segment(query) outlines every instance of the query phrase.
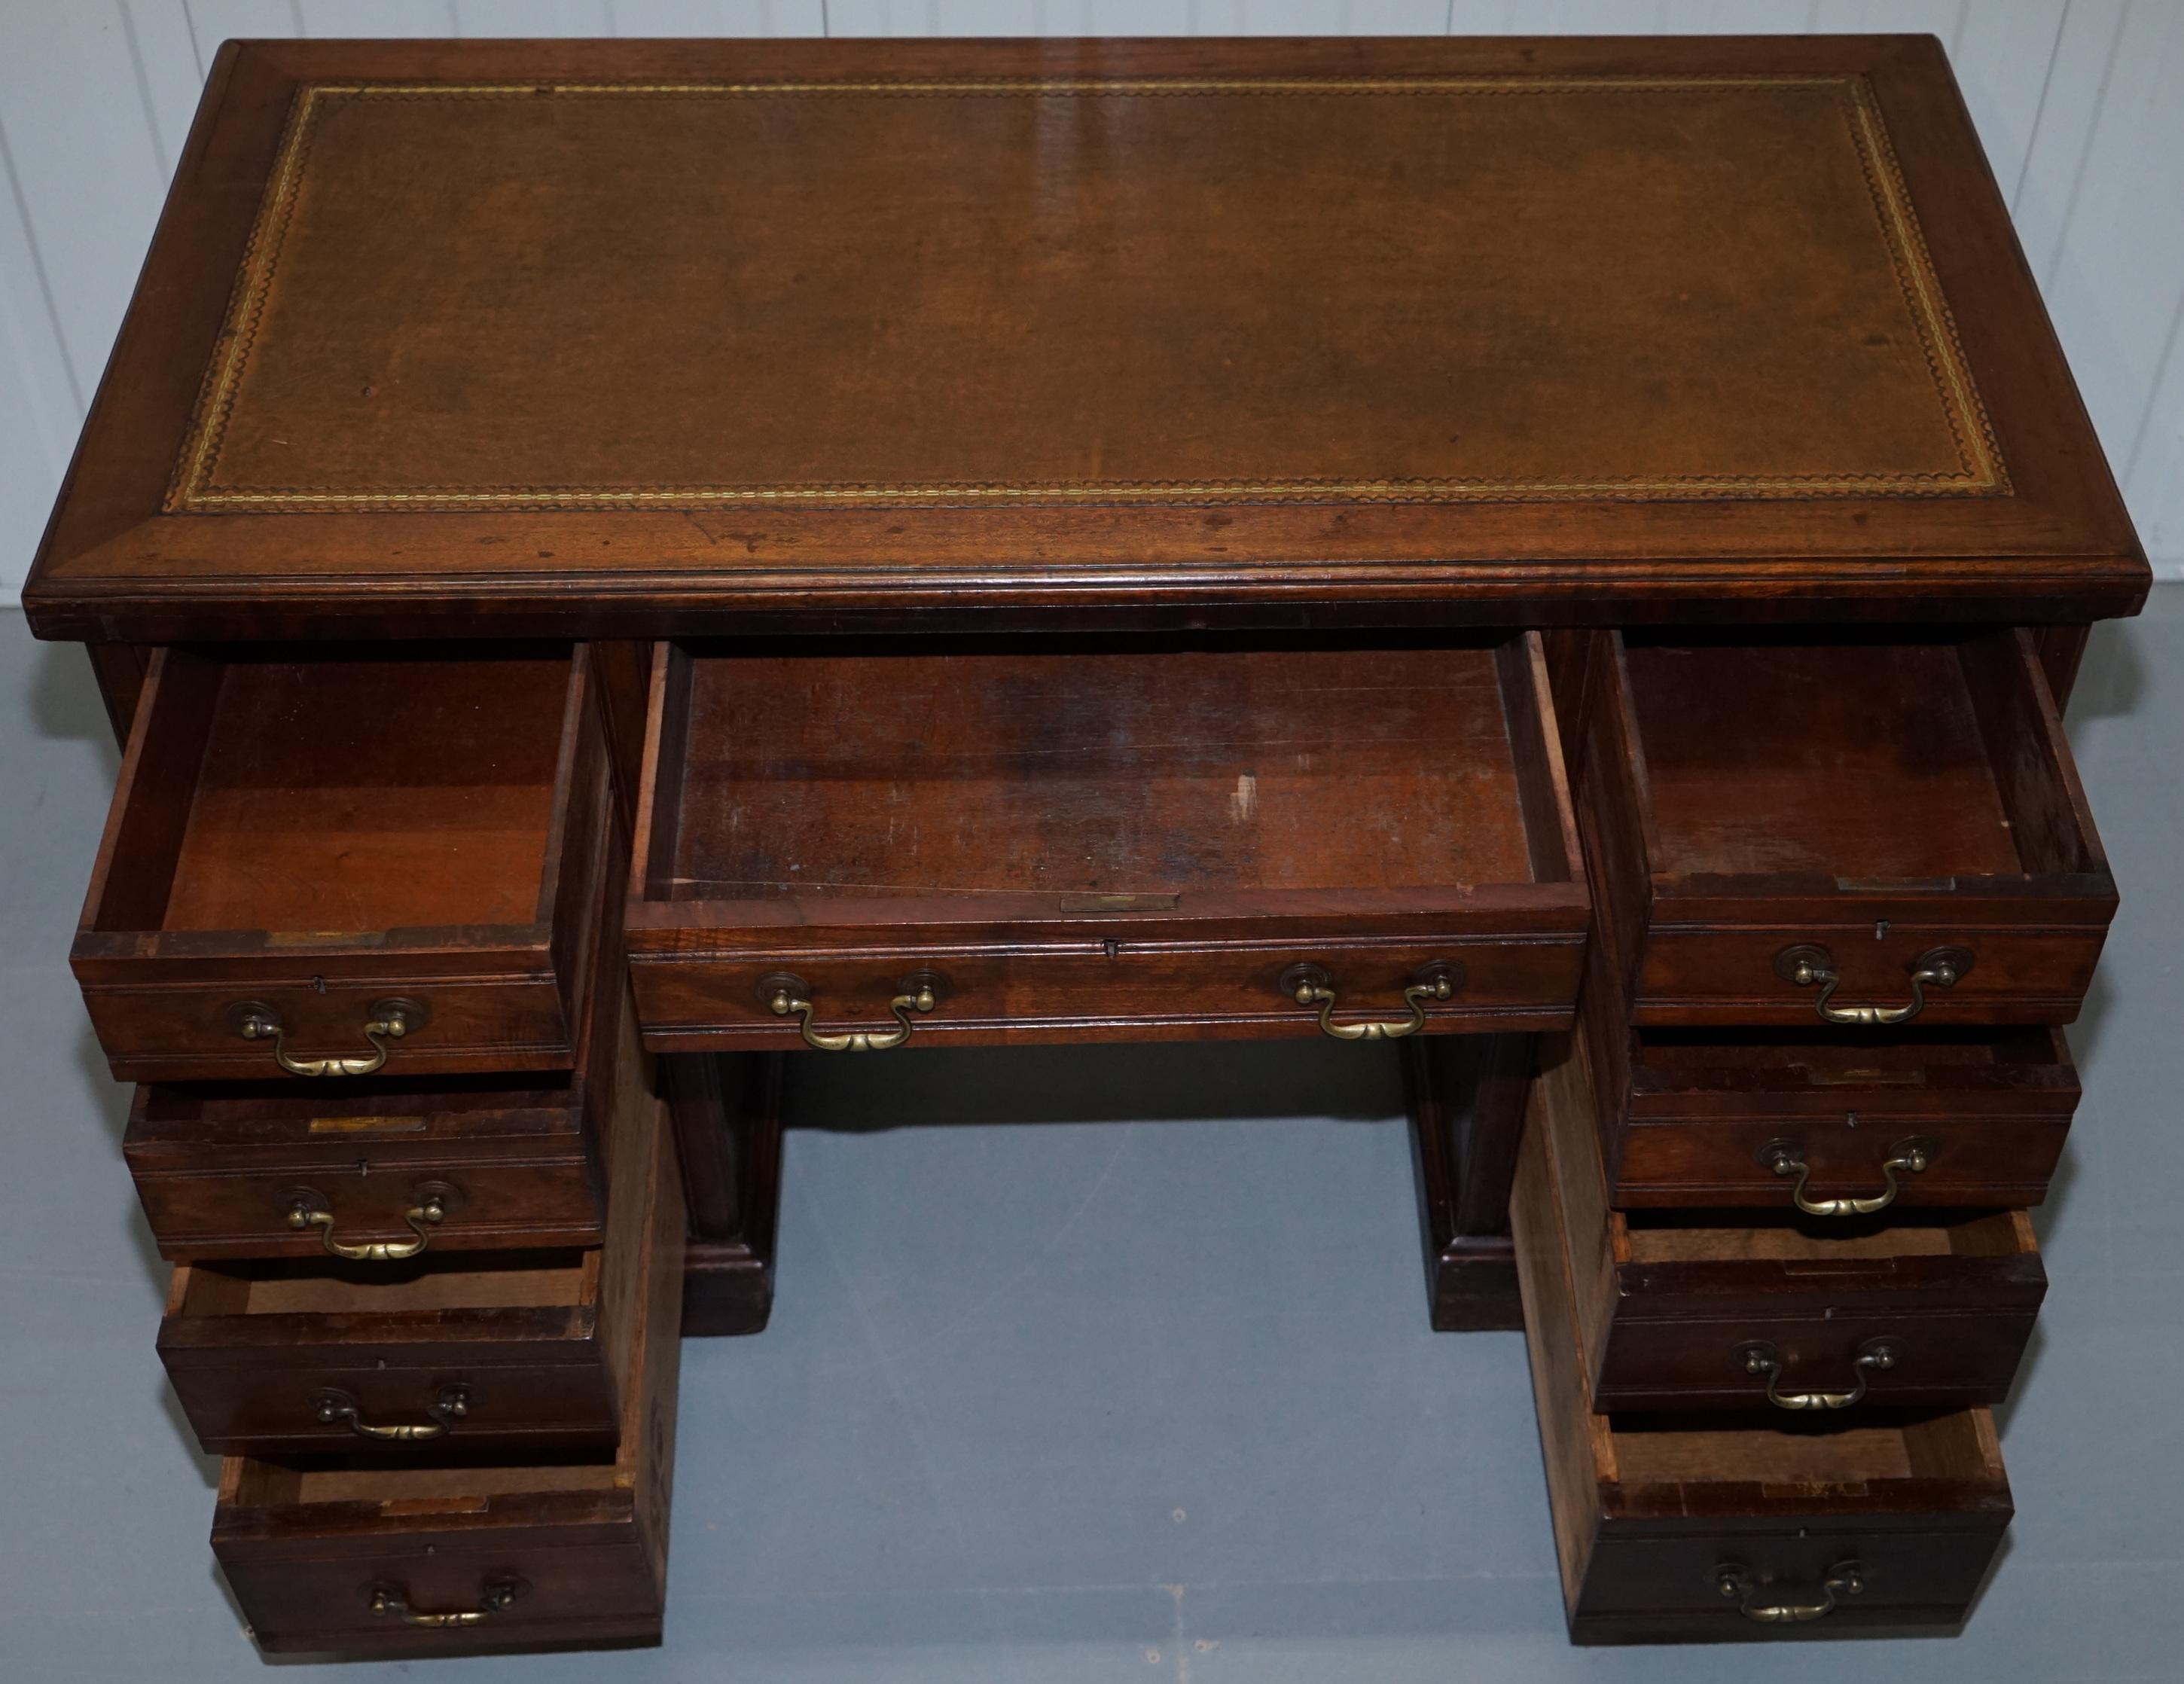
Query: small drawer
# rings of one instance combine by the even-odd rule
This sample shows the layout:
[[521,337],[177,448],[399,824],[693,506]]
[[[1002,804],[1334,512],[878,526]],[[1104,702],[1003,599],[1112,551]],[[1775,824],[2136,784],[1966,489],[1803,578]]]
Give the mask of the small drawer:
[[2079,1096],[2080,1085],[2061,1031],[2048,1026],[1892,1031],[1650,1029],[1593,1032],[1588,1023],[1583,1044],[1602,1043],[1603,1138],[1616,1207],[1880,1210],[1950,1207],[2020,1207],[2042,1202],[2059,1161]]
[[604,1168],[621,1117],[635,1114],[627,1096],[646,1079],[620,942],[621,895],[599,893],[592,977],[582,992],[578,1061],[573,1071],[493,1076],[338,1078],[311,1082],[146,1084],[137,1088],[123,1144],[141,1202],[162,1255],[174,1261],[337,1256],[387,1242],[443,1253],[496,1248],[582,1248],[601,1244]]
[[2036,1241],[2023,1211],[1941,1208],[1821,1218],[1789,1212],[1609,1208],[1590,1090],[1579,1062],[1559,1041],[1546,1046],[1529,1126],[1539,1137],[1577,1288],[1575,1314],[1591,1394],[1599,1409],[1735,1408],[1847,1414],[1891,1405],[1930,1408],[2000,1402],[2008,1394],[2046,1287]]
[[663,644],[656,656],[627,933],[646,1043],[655,1051],[1268,1035],[1550,1028],[1569,1022],[1586,931],[1587,901],[1539,638],[1530,633],[1427,644],[988,638],[962,644]]
[[1919,637],[1605,633],[1587,680],[1580,801],[1607,958],[1638,1024],[1828,1024],[1857,1033],[1906,1023],[2064,1023],[2077,1015],[2117,901],[2045,678],[2025,633],[2005,630]]
[[367,1655],[657,1640],[664,1607],[676,1402],[684,1212],[665,1129],[654,1130],[658,1194],[648,1221],[650,1247],[644,1290],[631,1303],[631,1383],[622,1389],[615,1452],[610,1457],[471,1466],[281,1464],[237,1456],[224,1462],[211,1542],[223,1573],[264,1652]]
[[[666,1155],[660,1104],[638,1091],[612,1121],[604,1245],[581,1251],[485,1251],[354,1261],[315,1257],[184,1263],[175,1270],[158,1349],[184,1411],[207,1451],[224,1454],[422,1454],[436,1460],[549,1449],[612,1447],[637,1341],[635,1306],[645,1301],[661,1257],[653,1230]],[[437,1230],[415,1220],[410,1245]]]
[[1991,1417],[1986,1410],[1788,1418],[1757,1425],[1703,1414],[1600,1414],[1588,1390],[1578,1308],[1584,1288],[1568,1269],[1537,1114],[1521,1151],[1512,1213],[1530,1363],[1566,1609],[1575,1642],[1676,1642],[1953,1628],[1964,1620],[2012,1517],[2012,1500]]
[[[515,1246],[528,1249],[597,1246],[601,1236],[598,1169],[586,1126],[582,1088],[558,1072],[527,1082],[491,1079],[326,1083],[306,1107],[292,1094],[268,1094],[264,1085],[148,1085],[138,1087],[123,1146],[160,1254],[172,1261],[312,1256],[364,1245],[421,1241],[435,1253]],[[437,1202],[437,1214],[415,1228],[407,1213]]]
[[370,1073],[408,1076],[571,1066],[608,806],[606,756],[584,648],[374,655],[321,650],[158,650],[148,675],[71,958],[89,1012],[117,1079],[166,1081]]

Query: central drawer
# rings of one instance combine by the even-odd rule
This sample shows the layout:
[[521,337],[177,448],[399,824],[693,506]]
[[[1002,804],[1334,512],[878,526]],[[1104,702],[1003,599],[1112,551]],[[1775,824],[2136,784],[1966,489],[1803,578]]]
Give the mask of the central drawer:
[[1547,1029],[1570,1021],[1588,906],[1539,638],[1530,633],[1457,641],[1222,642],[1134,638],[660,645],[656,652],[627,935],[646,1044],[656,1051],[1129,1038],[1334,1034],[1360,1039],[1425,1030]]

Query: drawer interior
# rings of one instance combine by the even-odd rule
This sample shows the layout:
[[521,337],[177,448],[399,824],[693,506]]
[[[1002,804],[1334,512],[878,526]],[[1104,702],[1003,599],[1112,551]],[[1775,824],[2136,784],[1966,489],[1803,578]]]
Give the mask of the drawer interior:
[[1911,1480],[1997,1482],[2006,1478],[1986,1411],[1967,1410],[1944,1414],[1864,1417],[1855,1424],[1819,1419],[1786,1420],[1763,1429],[1721,1425],[1719,1416],[1623,1414],[1598,1418],[1606,1430],[1595,1436],[1606,1477],[1622,1484],[1627,1495],[1646,1486],[1676,1486],[1697,1482],[1747,1483],[1784,1489]]
[[1622,633],[1622,679],[1650,802],[1649,850],[1656,874],[1676,877],[1827,874],[1857,884],[2089,873],[2104,865],[2082,815],[2045,683],[2014,630],[1908,639],[1793,633],[1707,637],[1641,631]]
[[457,1138],[504,1132],[536,1135],[555,1122],[570,1126],[566,1114],[580,1104],[579,1076],[575,1071],[549,1071],[507,1077],[462,1075],[319,1080],[306,1107],[300,1107],[295,1095],[259,1082],[145,1084],[139,1086],[129,1126],[132,1143],[237,1144],[302,1138],[332,1149],[348,1140],[361,1146],[427,1135]]
[[282,1315],[410,1314],[425,1317],[443,1310],[483,1311],[584,1306],[598,1302],[601,1252],[595,1250],[480,1252],[437,1259],[429,1255],[410,1264],[348,1264],[334,1260],[269,1259],[199,1263],[178,1266],[170,1294],[169,1315],[187,1319]]
[[1831,1266],[1856,1268],[1860,1263],[1916,1257],[2006,1257],[2037,1253],[2029,1222],[2020,1211],[1986,1212],[1897,1208],[1869,1219],[1804,1218],[1793,1213],[1716,1212],[1710,1210],[1646,1209],[1611,1213],[1611,1239],[1616,1262],[1641,1263],[1767,1261],[1823,1274]]
[[1664,1088],[1698,1080],[1708,1071],[1747,1073],[1774,1086],[1918,1087],[1982,1080],[2028,1082],[2068,1062],[2057,1031],[2046,1026],[1861,1030],[1854,1040],[1827,1029],[1644,1029],[1631,1032],[1633,1081]]
[[233,655],[167,649],[158,656],[90,928],[104,931],[261,930],[319,934],[457,925],[532,925],[549,917],[554,829],[570,755],[571,657],[566,649],[436,654],[429,658],[375,658],[343,644],[339,655],[289,648]]
[[1158,898],[1198,892],[1390,889],[1571,882],[1574,875],[1560,816],[1566,811],[1526,639],[1213,642],[1145,638],[1005,638],[905,646],[841,641],[677,646],[666,666],[644,893],[653,901],[1031,895]]
[[291,1464],[254,1458],[233,1458],[227,1463],[231,1483],[222,1499],[246,1508],[287,1508],[326,1503],[372,1503],[396,1514],[450,1516],[483,1510],[493,1497],[561,1492],[610,1492],[628,1480],[628,1458],[606,1457],[530,1464],[477,1463],[460,1466],[393,1467],[381,1464],[357,1466]]

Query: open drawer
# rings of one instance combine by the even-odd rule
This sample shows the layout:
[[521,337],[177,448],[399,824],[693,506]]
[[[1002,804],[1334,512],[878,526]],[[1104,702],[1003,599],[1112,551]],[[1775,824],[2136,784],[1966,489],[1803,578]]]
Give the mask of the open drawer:
[[388,1242],[442,1254],[480,1249],[592,1247],[601,1243],[607,1172],[627,1146],[620,1135],[639,1118],[648,1075],[638,1036],[620,937],[620,882],[597,895],[591,978],[581,991],[578,1060],[573,1070],[431,1078],[382,1075],[320,1080],[140,1085],[124,1136],[124,1153],[160,1254],[174,1261],[339,1255]]
[[1855,1031],[1908,1023],[2064,1023],[2076,1016],[2116,904],[2115,888],[2086,806],[2047,682],[2026,633],[2006,629],[1952,633],[1624,632],[1605,634],[1587,690],[1585,819],[1610,958],[1636,1023],[1825,1023]]
[[1575,1642],[1694,1641],[1883,1630],[1953,1629],[1964,1620],[2011,1519],[2013,1501],[1987,1410],[1768,1418],[1761,1422],[1721,1415],[1601,1414],[1588,1386],[1579,1312],[1585,1281],[1570,1274],[1558,1236],[1544,1135],[1535,1117],[1522,1146],[1511,1210],[1529,1358],[1566,1609]]
[[1603,1149],[1617,1207],[1691,1207],[1865,1210],[1947,1207],[2020,1207],[2041,1203],[2056,1168],[2081,1092],[2063,1032],[2048,1025],[1844,1032],[1827,1029],[1631,1029],[1587,1022],[1580,1042],[1587,1052],[1614,1036],[1601,1062],[1621,1068],[1602,1089]]
[[662,1206],[682,1207],[661,1101],[640,1095],[616,1122],[604,1245],[584,1250],[478,1252],[401,1256],[435,1230],[425,1224],[390,1257],[254,1259],[181,1264],[174,1272],[158,1348],[179,1402],[206,1450],[222,1454],[404,1456],[462,1460],[482,1454],[612,1447],[638,1348],[639,1312],[667,1269],[680,1292],[681,1235],[661,1241]]
[[1791,1212],[1608,1208],[1588,1088],[1574,1060],[1547,1045],[1527,1128],[1537,1135],[1576,1294],[1574,1317],[1593,1407],[1602,1409],[1735,1408],[1847,1414],[1886,1406],[1953,1407],[2002,1402],[2020,1362],[2047,1282],[2025,1213],[1944,1207],[1815,1217]]
[[122,1080],[187,1080],[567,1068],[571,1062],[607,809],[607,760],[583,648],[400,649],[385,656],[341,645],[226,651],[162,649],[152,658],[71,959],[113,1073]]
[[281,1464],[236,1455],[224,1462],[212,1534],[213,1551],[261,1649],[268,1653],[382,1653],[655,1640],[660,1634],[665,1594],[678,1366],[684,1208],[663,1131],[659,1131],[660,1174],[649,1225],[652,1256],[645,1290],[631,1305],[630,1382],[621,1389],[613,1453],[547,1461],[458,1464]]
[[1035,639],[664,645],[656,654],[627,933],[646,1044],[662,1051],[920,1043],[1331,1033],[1350,1039],[1429,1029],[1536,1029],[1570,1020],[1588,911],[1538,636],[1525,633],[1437,643]]

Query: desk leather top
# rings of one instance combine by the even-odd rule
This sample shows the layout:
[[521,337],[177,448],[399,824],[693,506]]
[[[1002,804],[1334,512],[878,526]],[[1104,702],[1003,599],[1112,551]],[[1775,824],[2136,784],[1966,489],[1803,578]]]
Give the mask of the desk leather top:
[[1546,621],[1853,615],[2083,619],[2136,608],[2147,571],[1936,43],[1899,38],[1080,42],[259,42],[222,50],[135,300],[25,599],[41,634],[83,638],[530,632],[656,634],[777,614],[1173,620],[1330,616]]

